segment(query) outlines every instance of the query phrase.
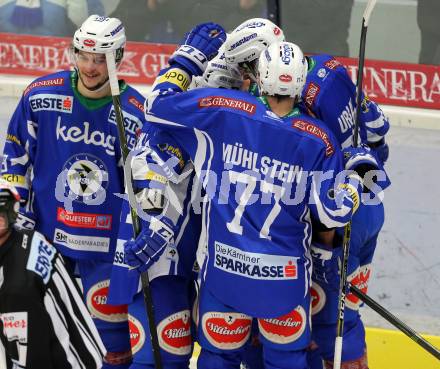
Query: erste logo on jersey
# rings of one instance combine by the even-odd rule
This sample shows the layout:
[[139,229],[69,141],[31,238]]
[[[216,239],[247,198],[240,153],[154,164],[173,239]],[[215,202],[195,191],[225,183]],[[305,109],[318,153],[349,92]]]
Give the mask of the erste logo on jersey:
[[73,101],[74,97],[73,96],[53,94],[37,94],[29,97],[29,102],[32,112],[41,111],[54,111],[72,114]]
[[129,314],[128,317],[128,321],[130,338],[130,342],[132,355],[133,355],[139,351],[143,346],[145,342],[146,335],[143,327],[140,321],[136,319],[136,318]]
[[298,306],[297,308],[289,313],[278,318],[266,319],[258,319],[258,324],[260,332],[265,338],[272,342],[279,344],[287,344],[296,341],[304,332],[307,325],[307,319],[305,310],[302,306]]
[[33,238],[30,252],[29,257],[27,263],[26,269],[36,273],[43,279],[44,285],[48,283],[51,275],[52,269],[52,261],[55,255],[56,251],[55,247],[50,244],[40,235],[36,233]]
[[215,241],[215,250],[214,267],[228,273],[235,274],[245,278],[264,280],[289,280],[298,278],[297,258],[295,257],[255,253],[247,252],[231,246]]
[[210,344],[219,349],[233,350],[242,347],[248,340],[251,333],[251,328],[252,318],[242,313],[207,312],[202,315],[202,326],[203,332]]
[[[89,154],[84,153],[75,155],[69,158],[64,165],[60,176],[64,174],[66,178],[62,178],[62,181],[56,181],[63,184],[64,197],[82,203],[89,203],[93,201],[105,200],[106,193],[105,189],[107,188],[109,179],[108,171],[103,161],[97,157]],[[57,182],[57,192],[59,187]]]
[[190,310],[182,310],[171,315],[161,321],[157,326],[159,342],[161,348],[166,351],[176,355],[187,355],[191,353],[192,343],[190,325]]
[[41,81],[37,81],[32,83],[25,89],[24,94],[25,95],[26,95],[33,89],[39,87],[44,87],[59,86],[64,84],[64,78],[56,78],[54,79],[50,79]]
[[108,280],[104,280],[93,285],[87,293],[86,298],[87,306],[91,314],[96,317],[102,320],[109,322],[123,322],[127,320],[127,305],[111,305],[107,304],[107,299],[110,281]]
[[75,212],[69,212],[63,208],[59,207],[57,209],[57,221],[69,226],[77,228],[85,228],[102,229],[107,230],[111,229],[112,219],[112,215]]
[[[136,144],[136,138],[138,130],[142,128],[142,123],[140,119],[134,115],[131,114],[124,111],[122,111],[124,128],[126,133],[127,144],[130,149],[134,148]],[[112,106],[109,113],[108,121],[113,124],[117,125],[116,114],[113,106]]]
[[309,122],[308,122],[301,120],[294,120],[292,123],[292,127],[311,134],[319,138],[323,141],[326,146],[326,150],[325,153],[327,157],[330,156],[334,153],[334,147],[332,143],[330,141],[328,134],[325,132],[319,127]]
[[252,115],[256,110],[256,105],[247,102],[247,101],[230,98],[218,96],[210,96],[199,99],[198,104],[199,108],[212,108],[223,107],[242,111]]

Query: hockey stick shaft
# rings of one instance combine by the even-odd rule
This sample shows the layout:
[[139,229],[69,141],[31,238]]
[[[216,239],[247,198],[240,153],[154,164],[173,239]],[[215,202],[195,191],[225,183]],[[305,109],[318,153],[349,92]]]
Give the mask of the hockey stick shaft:
[[353,147],[357,147],[358,143],[359,127],[360,115],[362,98],[363,74],[365,60],[366,38],[368,26],[371,14],[376,4],[376,0],[369,0],[365,9],[363,16],[361,32],[359,52],[358,67],[357,81],[356,98],[356,105],[355,122],[353,132]]
[[[124,164],[124,179],[126,184],[132,181],[130,169],[125,164],[129,151],[125,134],[124,124],[120,95],[119,85],[116,72],[116,65],[114,56],[112,52],[108,52],[106,56],[110,85],[115,113],[122,156]],[[163,369],[160,352],[160,349],[155,321],[154,308],[148,275],[148,271],[141,274],[142,290],[149,324],[149,328],[154,360],[156,369]],[[134,237],[138,235],[140,231],[140,225],[138,216],[135,209],[130,206],[130,211],[132,220]]]
[[420,335],[415,331],[394,315],[370,297],[355,286],[350,285],[350,289],[351,293],[357,297],[373,310],[383,317],[387,321],[392,324],[401,331],[427,351],[439,360],[440,360],[440,351]]
[[282,27],[281,22],[281,0],[268,0],[267,3],[268,18],[275,23],[278,27]]
[[[345,301],[347,286],[347,273],[350,241],[351,237],[351,221],[349,221],[344,229],[343,246],[343,254],[339,290],[338,312],[333,365],[333,369],[340,369],[341,367],[343,336],[344,319],[345,311]],[[360,115],[361,102],[363,79],[363,70],[365,57],[366,37],[369,20],[377,0],[369,0],[367,4],[363,15],[359,53],[356,98],[356,112],[353,131],[353,147],[357,147],[358,143],[358,138]]]

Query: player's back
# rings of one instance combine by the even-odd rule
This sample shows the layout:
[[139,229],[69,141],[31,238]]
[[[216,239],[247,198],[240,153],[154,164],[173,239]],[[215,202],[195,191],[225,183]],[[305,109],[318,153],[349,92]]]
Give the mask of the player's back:
[[[317,210],[311,208],[309,198],[322,207],[320,190],[312,189],[311,175],[312,171],[341,170],[341,158],[335,142],[320,122],[300,113],[281,120],[254,97],[242,92],[213,89],[201,89],[179,94],[160,94],[149,101],[150,110],[147,119],[154,123],[159,123],[166,135],[170,134],[178,147],[183,148],[194,163],[196,172],[203,184],[209,200],[204,205],[204,223],[202,234],[208,246],[208,256],[205,261],[206,287],[212,290],[219,299],[241,311],[253,316],[279,316],[290,311],[302,301],[309,288],[310,262],[307,256],[311,235],[310,215]],[[323,194],[334,183],[331,178],[320,187]],[[263,303],[269,300],[274,303],[269,306]]]

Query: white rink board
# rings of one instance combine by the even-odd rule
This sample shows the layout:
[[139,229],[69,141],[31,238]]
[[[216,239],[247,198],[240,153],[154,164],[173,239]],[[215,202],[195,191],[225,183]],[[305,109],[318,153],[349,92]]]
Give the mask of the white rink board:
[[[387,167],[393,185],[385,194],[386,221],[380,238],[373,266],[373,278],[369,292],[370,296],[418,331],[440,336],[440,260],[440,242],[437,237],[440,224],[440,187],[436,184],[440,183],[440,171],[435,163],[440,157],[440,131],[393,125],[388,137],[391,152]],[[18,97],[0,97],[0,147],[3,147],[6,126],[18,100]],[[374,312],[364,308],[363,315],[368,326],[391,327]],[[440,121],[432,118],[428,122],[431,126],[440,125]]]

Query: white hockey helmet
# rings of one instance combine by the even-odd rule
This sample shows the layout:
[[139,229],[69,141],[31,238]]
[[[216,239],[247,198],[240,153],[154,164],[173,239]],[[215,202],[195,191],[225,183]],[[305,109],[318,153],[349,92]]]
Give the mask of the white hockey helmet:
[[308,66],[307,61],[301,49],[295,44],[287,42],[277,42],[269,46],[260,56],[258,66],[258,81],[260,93],[272,96],[277,95],[295,97],[300,96],[305,84]]
[[121,21],[116,18],[112,18],[96,15],[90,15],[87,19],[74,34],[73,43],[75,50],[80,50],[92,53],[105,53],[111,50],[115,52],[115,60],[117,63],[122,60],[123,52],[126,41],[125,30]]
[[221,53],[209,62],[207,67],[203,75],[203,81],[204,87],[210,87],[230,89],[240,89],[243,82],[241,75],[236,65],[226,64],[224,53]]
[[231,32],[224,44],[226,62],[232,64],[237,64],[245,62],[251,62],[259,57],[262,51],[266,49],[270,45],[275,42],[284,41],[285,39],[283,32],[280,28],[268,19],[260,18],[253,18],[242,23]]

